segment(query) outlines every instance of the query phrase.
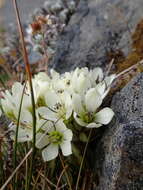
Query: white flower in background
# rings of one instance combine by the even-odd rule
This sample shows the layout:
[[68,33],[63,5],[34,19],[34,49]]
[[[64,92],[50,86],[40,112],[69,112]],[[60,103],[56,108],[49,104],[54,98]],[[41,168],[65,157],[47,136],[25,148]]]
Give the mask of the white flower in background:
[[89,71],[89,76],[91,83],[92,87],[95,87],[98,83],[102,81],[104,76],[103,73],[102,69],[99,67],[98,67],[94,68],[94,69]]
[[102,103],[102,97],[96,89],[97,88],[91,88],[86,92],[85,96],[81,96],[78,94],[74,94],[72,99],[73,101],[74,117],[76,121],[79,125],[88,127],[89,128],[97,128],[103,125],[103,124],[105,125],[109,123],[113,117],[114,113],[109,107],[105,108],[100,111],[98,111],[98,109]]
[[[4,98],[1,99],[1,101],[2,107],[5,113],[10,119],[15,120],[18,116],[19,109],[22,96],[24,88],[24,87],[21,83],[17,82],[15,83],[14,83],[12,87],[12,91],[10,93],[7,89],[4,94],[3,92],[2,94]],[[29,95],[28,96],[25,92],[24,94],[22,106],[23,109],[30,109],[31,105]]]
[[54,159],[58,156],[59,150],[60,147],[62,151],[62,153],[64,156],[68,156],[71,154],[72,154],[71,142],[72,138],[73,135],[71,130],[67,128],[66,128],[65,124],[61,121],[60,121],[53,123],[54,122],[49,122],[45,123],[41,129],[42,132],[39,132],[36,137],[36,147],[40,149],[42,149],[42,156],[44,161],[49,161]]
[[[18,132],[18,142],[25,142],[32,141],[33,137],[33,120],[32,113],[27,110],[21,110],[19,125]],[[41,128],[45,122],[45,120],[40,119],[38,116],[37,111],[36,113],[36,133],[38,133],[38,132]],[[13,131],[12,135],[13,141],[15,138],[15,134],[17,126],[17,121],[12,122],[9,126],[9,130]]]
[[91,84],[90,79],[87,73],[87,69],[83,70],[83,72],[78,68],[73,72],[71,80],[71,85],[74,93],[84,94],[90,87],[91,89]]
[[45,96],[46,92],[50,89],[50,78],[46,75],[48,74],[44,73],[40,72],[39,74],[35,75],[34,79],[32,80],[33,84],[33,88],[34,92],[35,102],[38,107],[41,106],[45,106],[46,104],[45,100]]
[[46,99],[45,99],[47,107],[40,107],[38,110],[39,114],[44,118],[50,120],[55,121],[59,119],[65,120],[69,119],[71,115],[73,110],[72,107],[72,101],[71,97],[69,93],[65,92],[60,95],[54,92],[49,90],[46,94]]

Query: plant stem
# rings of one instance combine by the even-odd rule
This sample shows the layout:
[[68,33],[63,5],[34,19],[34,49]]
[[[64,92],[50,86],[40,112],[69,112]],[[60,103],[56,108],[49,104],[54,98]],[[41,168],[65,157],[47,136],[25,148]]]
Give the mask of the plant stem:
[[80,178],[81,172],[83,165],[83,164],[85,157],[87,149],[89,142],[92,132],[92,129],[91,129],[88,136],[87,142],[85,146],[83,155],[82,160],[80,166],[78,175],[77,179],[76,186],[75,190],[78,190],[78,187]]
[[13,0],[13,5],[15,10],[17,22],[18,27],[21,41],[22,43],[23,57],[25,65],[26,71],[28,77],[28,81],[29,83],[31,96],[32,108],[33,125],[33,149],[31,161],[29,176],[28,187],[27,185],[27,190],[29,190],[31,181],[32,179],[32,175],[34,164],[36,150],[35,146],[36,138],[36,115],[35,106],[34,93],[32,83],[32,74],[30,70],[30,66],[28,56],[24,39],[24,34],[22,28],[22,26],[20,18],[19,9],[18,11],[17,1],[15,0]]
[[69,188],[69,190],[73,190],[72,189],[69,177],[65,168],[64,162],[61,155],[59,154],[60,159],[62,166],[65,171],[65,174]]

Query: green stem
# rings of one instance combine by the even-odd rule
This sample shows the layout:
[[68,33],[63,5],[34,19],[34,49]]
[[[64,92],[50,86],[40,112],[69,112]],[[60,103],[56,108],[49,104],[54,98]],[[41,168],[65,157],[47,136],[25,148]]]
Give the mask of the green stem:
[[75,190],[78,190],[78,187],[81,173],[84,161],[87,149],[89,142],[92,132],[92,130],[91,128],[88,136],[87,142],[85,146],[83,155],[82,160],[80,166],[78,175],[77,179],[76,186]]

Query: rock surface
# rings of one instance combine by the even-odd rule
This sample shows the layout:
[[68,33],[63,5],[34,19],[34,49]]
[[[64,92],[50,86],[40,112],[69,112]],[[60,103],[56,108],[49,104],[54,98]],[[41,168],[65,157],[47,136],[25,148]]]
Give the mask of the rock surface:
[[142,107],[143,99],[143,74],[140,74],[135,78],[126,86],[118,93],[114,97],[112,103],[112,107],[116,115],[116,119],[106,130],[100,142],[99,143],[95,152],[95,161],[96,159],[95,168],[95,172],[98,177],[99,181],[95,190],[143,190],[143,105]]
[[138,22],[142,19],[142,15],[143,1],[141,0],[123,0],[125,1],[119,0],[81,0],[78,6],[76,14],[73,15],[68,25],[63,33],[60,37],[57,47],[57,51],[56,55],[51,64],[51,68],[52,67],[60,72],[67,71],[73,69],[78,66],[79,67],[87,66],[91,68],[97,65],[101,65],[104,66],[108,62],[107,57],[107,53],[114,51],[121,50],[126,56],[130,50],[131,36],[131,32],[133,32]]
[[[3,5],[4,6],[0,7],[0,24],[4,27],[8,28],[10,23],[12,24],[13,22],[16,23],[15,14],[13,6],[12,1],[6,0],[0,0],[0,2],[3,1]],[[37,7],[41,7],[45,1],[46,0],[18,0],[17,2],[20,9],[21,18],[23,23],[27,22],[28,19],[29,21],[29,17],[30,13],[32,13]]]

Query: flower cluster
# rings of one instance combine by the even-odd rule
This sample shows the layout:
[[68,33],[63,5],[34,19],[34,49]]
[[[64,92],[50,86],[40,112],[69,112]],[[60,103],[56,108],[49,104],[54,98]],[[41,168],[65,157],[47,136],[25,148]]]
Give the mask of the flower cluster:
[[[81,128],[96,128],[100,127],[109,123],[113,117],[114,114],[111,108],[107,107],[100,109],[100,107],[102,104],[103,100],[108,93],[110,89],[112,83],[116,76],[113,74],[109,76],[104,77],[103,72],[101,68],[95,68],[92,70],[88,70],[88,68],[77,68],[76,70],[62,74],[61,75],[55,71],[51,69],[50,76],[44,73],[39,73],[32,79],[35,103],[36,115],[37,120],[36,125],[36,147],[42,150],[42,154],[44,161],[48,161],[53,159],[57,157],[59,148],[60,148],[64,156],[69,156],[72,152],[71,142],[73,138],[74,134],[74,125],[70,127],[69,123],[75,123]],[[20,117],[18,136],[18,142],[23,142],[32,141],[33,128],[32,117],[32,109],[30,89],[28,83],[23,84],[16,82],[12,87],[11,92],[7,90],[3,93],[3,99],[1,99],[2,108],[4,112],[12,121],[11,125],[9,126],[11,130],[15,131],[17,126],[18,114],[19,116],[20,103],[22,102]]]

